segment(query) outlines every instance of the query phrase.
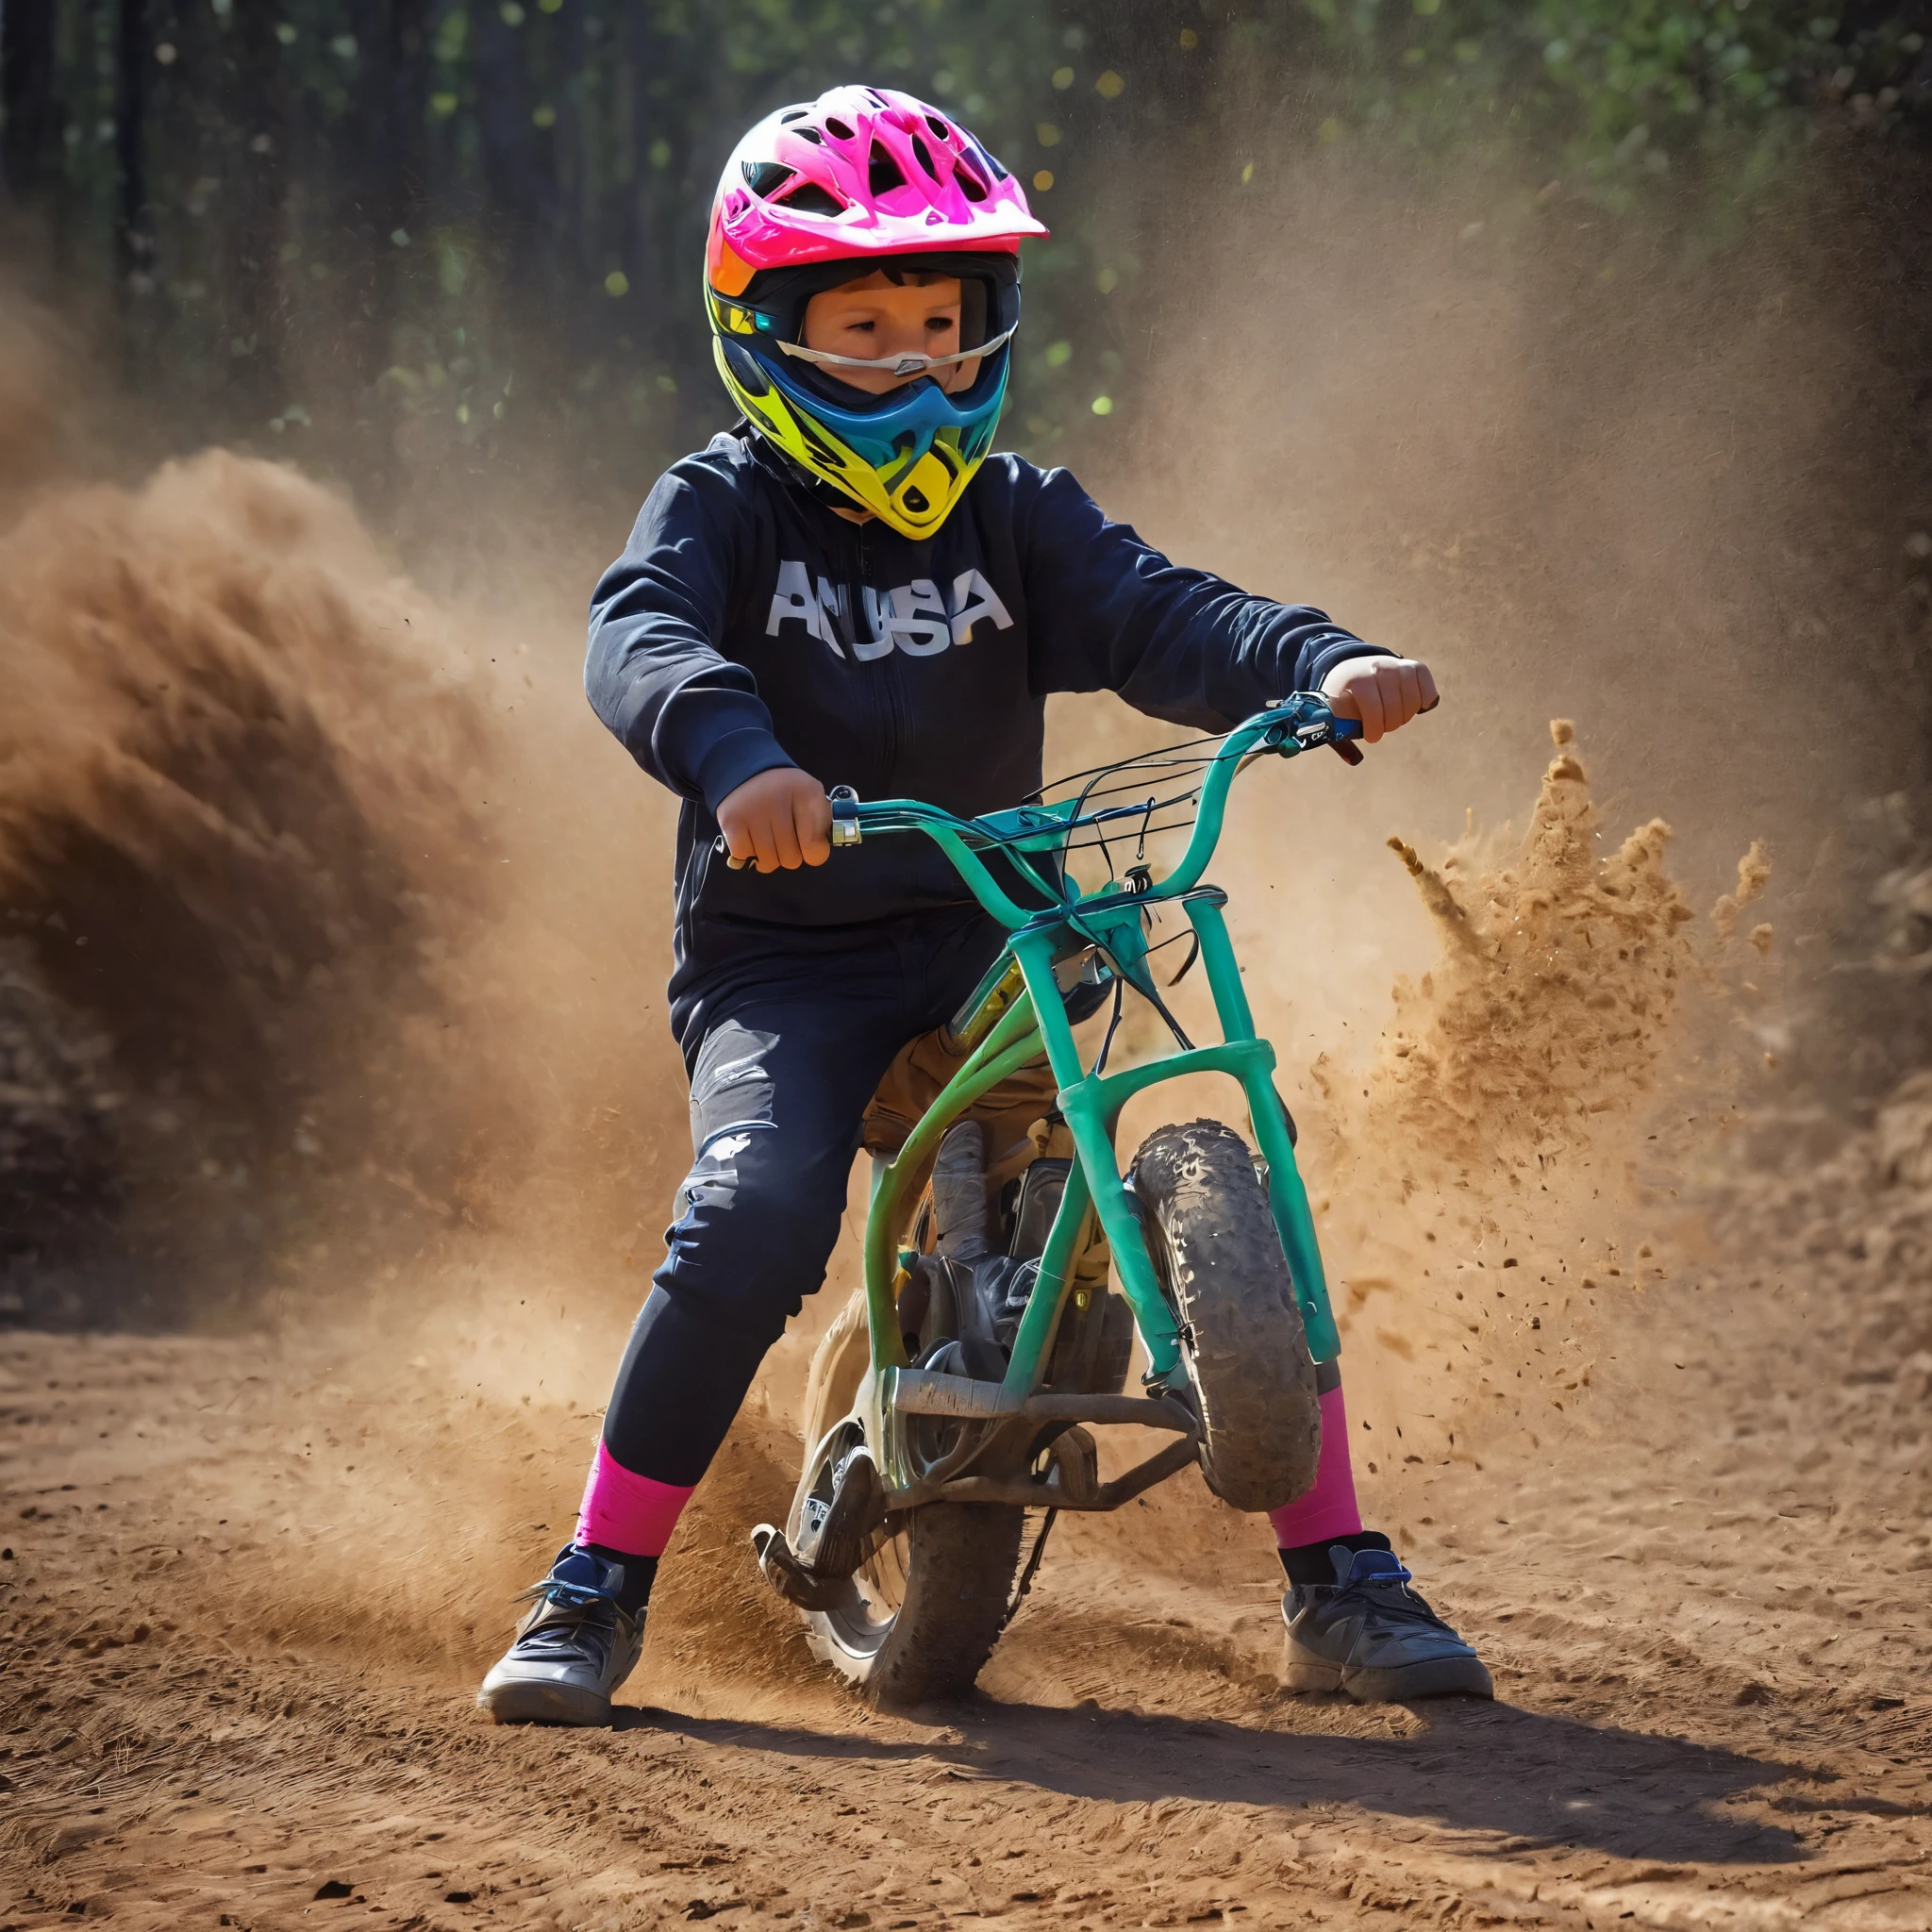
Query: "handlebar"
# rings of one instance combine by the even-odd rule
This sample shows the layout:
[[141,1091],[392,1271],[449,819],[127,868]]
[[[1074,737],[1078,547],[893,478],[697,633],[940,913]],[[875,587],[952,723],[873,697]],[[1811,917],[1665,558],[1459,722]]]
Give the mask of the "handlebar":
[[[978,855],[998,850],[1050,900],[1071,905],[1058,869],[1045,875],[1028,861],[1027,854],[1063,852],[1075,833],[1090,829],[1104,842],[1107,825],[1148,827],[1156,804],[1110,807],[1084,814],[1079,809],[1106,776],[1131,769],[1142,759],[1129,758],[1087,775],[1093,781],[1074,799],[965,818],[914,800],[861,802],[848,786],[831,789],[833,847],[859,845],[867,836],[901,831],[924,831],[941,846],[983,908],[1013,930],[1029,924],[1041,914],[1014,903]],[[1319,693],[1296,693],[1264,708],[1223,737],[1197,783],[1167,808],[1192,801],[1197,808],[1187,849],[1174,871],[1157,882],[1138,865],[1124,893],[1143,902],[1169,898],[1193,889],[1219,840],[1227,790],[1249,758],[1272,753],[1288,758],[1326,744],[1351,764],[1361,762],[1359,720],[1338,717]],[[747,861],[731,858],[722,832],[713,844],[731,870],[741,870]]]

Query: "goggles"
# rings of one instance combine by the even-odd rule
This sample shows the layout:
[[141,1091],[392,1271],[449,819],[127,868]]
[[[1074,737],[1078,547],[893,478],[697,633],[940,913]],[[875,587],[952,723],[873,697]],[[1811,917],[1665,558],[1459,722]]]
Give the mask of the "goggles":
[[899,377],[917,376],[990,355],[1005,345],[1018,330],[1016,325],[973,348],[935,358],[912,351],[891,358],[870,358],[846,357],[780,341],[774,344],[784,355],[822,367],[884,371]]

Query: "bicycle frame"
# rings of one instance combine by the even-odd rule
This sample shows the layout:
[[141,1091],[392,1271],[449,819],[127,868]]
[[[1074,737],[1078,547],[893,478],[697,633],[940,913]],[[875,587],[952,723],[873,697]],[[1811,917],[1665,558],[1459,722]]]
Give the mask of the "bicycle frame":
[[[1178,1334],[1115,1154],[1116,1124],[1127,1101],[1152,1086],[1194,1074],[1224,1074],[1241,1087],[1266,1169],[1269,1198],[1314,1360],[1326,1363],[1341,1353],[1312,1217],[1274,1078],[1274,1047],[1257,1037],[1223,912],[1227,895],[1200,880],[1222,831],[1228,791],[1238,771],[1257,753],[1289,756],[1355,736],[1359,726],[1334,717],[1322,698],[1301,694],[1257,715],[1224,737],[1199,784],[1196,821],[1179,864],[1158,881],[1141,866],[1089,894],[1063,885],[1060,904],[1037,911],[1016,905],[978,853],[1058,854],[1077,830],[1135,818],[1135,807],[1081,816],[1077,801],[963,819],[908,800],[861,804],[848,792],[833,793],[835,845],[888,831],[922,831],[940,843],[985,909],[1011,934],[955,1035],[972,1051],[892,1160],[875,1169],[864,1246],[864,1280],[871,1344],[870,1436],[889,1484],[908,1496],[918,1484],[891,1419],[901,1414],[1107,1421],[1154,1421],[1153,1410],[1176,1412],[1155,1425],[1193,1430],[1175,1404],[1114,1397],[1041,1397],[1039,1392],[1072,1283],[1071,1267],[1091,1210],[1096,1214],[1151,1365],[1146,1382],[1155,1395],[1183,1388]],[[1074,1141],[1074,1158],[1001,1384],[911,1370],[905,1354],[895,1303],[907,1263],[898,1246],[941,1135],[982,1095],[1043,1051],[1058,1087],[1058,1105]],[[1086,1067],[1066,1014],[1055,966],[1091,948],[1128,987],[1150,987],[1144,914],[1160,904],[1178,904],[1193,931],[1222,1034],[1221,1043],[1182,1049],[1109,1073]]]

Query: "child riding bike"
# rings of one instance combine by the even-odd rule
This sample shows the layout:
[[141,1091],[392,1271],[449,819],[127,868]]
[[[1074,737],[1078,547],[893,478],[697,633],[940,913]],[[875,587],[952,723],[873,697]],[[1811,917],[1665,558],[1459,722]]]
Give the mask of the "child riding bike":
[[[956,119],[904,93],[851,85],[759,122],[729,158],[711,209],[705,284],[717,367],[743,420],[663,475],[592,601],[586,686],[593,708],[643,769],[680,795],[671,1019],[690,1073],[693,1158],[660,1266],[622,1359],[572,1542],[558,1555],[508,1651],[485,1677],[477,1702],[498,1722],[602,1723],[638,1657],[658,1562],[772,1344],[824,1278],[868,1107],[903,1051],[954,1014],[1007,938],[926,840],[869,841],[828,870],[834,785],[872,797],[913,795],[965,817],[1013,805],[1040,788],[1047,694],[1110,689],[1144,713],[1220,732],[1289,692],[1318,691],[1373,743],[1436,700],[1429,670],[1362,641],[1314,608],[1280,606],[1170,561],[1100,511],[1071,475],[991,451],[1020,315],[1020,242],[1045,234],[1011,175]],[[1322,1370],[1320,1463],[1313,1488],[1270,1517],[1287,1576],[1287,1681],[1373,1701],[1491,1690],[1477,1655],[1414,1592],[1387,1536],[1364,1527],[1356,1503],[1340,1378]]]

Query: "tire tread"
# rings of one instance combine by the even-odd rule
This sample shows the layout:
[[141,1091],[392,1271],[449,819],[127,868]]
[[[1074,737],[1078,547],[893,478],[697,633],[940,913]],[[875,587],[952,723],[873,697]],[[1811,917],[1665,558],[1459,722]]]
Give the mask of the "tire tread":
[[1159,1128],[1142,1143],[1132,1171],[1156,1267],[1183,1324],[1183,1357],[1203,1413],[1203,1473],[1212,1491],[1238,1509],[1259,1512],[1281,1507],[1313,1487],[1320,1452],[1320,1407],[1314,1369],[1278,1232],[1248,1143],[1224,1124],[1205,1119]]
[[890,1634],[874,1655],[860,1658],[840,1646],[825,1617],[808,1615],[808,1639],[813,1652],[853,1681],[871,1704],[883,1707],[904,1707],[967,1695],[989,1657],[1002,1628],[1022,1540],[1024,1511],[1017,1507],[974,1504],[931,1504],[917,1511],[908,1526],[908,1591]]

